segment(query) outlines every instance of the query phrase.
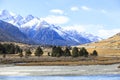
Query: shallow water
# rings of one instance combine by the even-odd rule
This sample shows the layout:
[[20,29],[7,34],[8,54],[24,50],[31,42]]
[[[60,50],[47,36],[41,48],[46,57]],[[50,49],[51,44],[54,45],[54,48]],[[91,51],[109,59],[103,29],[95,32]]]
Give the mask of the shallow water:
[[116,67],[120,66],[119,65],[119,64],[116,64],[112,65],[94,65],[84,66],[86,65],[80,66],[22,66],[6,65],[0,65],[0,80],[120,80],[120,69]]
[[114,64],[116,65],[94,65],[84,66],[86,65],[82,66],[22,66],[6,65],[0,65],[0,76],[16,76],[14,75],[23,76],[41,76],[45,75],[47,76],[50,75],[48,76],[56,75],[54,76],[64,75],[62,76],[67,75],[69,76],[74,75],[80,76],[85,75],[97,75],[112,74],[120,74],[120,69],[118,68],[117,68],[119,64]]
[[97,75],[95,76],[0,76],[0,80],[120,80],[120,75]]

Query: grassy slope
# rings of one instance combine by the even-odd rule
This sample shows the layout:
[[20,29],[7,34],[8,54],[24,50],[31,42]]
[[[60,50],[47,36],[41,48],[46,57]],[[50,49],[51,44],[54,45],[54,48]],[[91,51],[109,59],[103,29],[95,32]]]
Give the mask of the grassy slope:
[[109,38],[105,40],[102,40],[102,41],[89,44],[77,46],[80,47],[86,47],[89,52],[92,53],[93,50],[97,50],[100,56],[120,56],[120,35],[116,35],[114,36]]

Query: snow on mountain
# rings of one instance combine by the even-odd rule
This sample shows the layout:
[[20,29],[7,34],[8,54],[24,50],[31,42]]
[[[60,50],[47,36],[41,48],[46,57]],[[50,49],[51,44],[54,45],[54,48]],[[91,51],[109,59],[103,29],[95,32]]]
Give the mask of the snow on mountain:
[[102,40],[103,39],[97,36],[95,36],[91,34],[89,34],[85,32],[79,32],[75,30],[65,30],[74,37],[78,39],[78,40],[81,39],[82,36],[84,38],[89,40],[86,42],[94,42]]
[[36,25],[37,27],[40,23],[40,20],[36,18],[34,18],[30,20],[29,21],[22,25],[21,24],[21,28],[26,28],[24,27],[32,28],[36,28]]
[[103,39],[97,36],[94,36],[94,35],[83,32],[84,33],[80,33],[83,37],[87,38],[92,42],[94,42],[102,40]]
[[31,40],[23,33],[15,26],[6,22],[5,22],[1,20],[0,21],[0,41],[10,41],[14,42],[12,41],[16,42],[29,43],[29,40],[32,44],[32,40]]
[[36,44],[45,44],[52,45],[50,44],[57,45],[76,45],[81,44],[88,43],[100,40],[100,38],[96,36],[91,35],[93,34],[81,33],[74,30],[65,30],[65,29],[55,25],[47,23],[47,22],[31,15],[25,16],[27,17],[22,17],[21,15],[17,15],[13,13],[6,11],[8,10],[4,10],[0,12],[0,20],[2,20],[6,22],[10,23],[16,26],[25,34],[30,38],[34,40],[36,40],[34,41],[38,43]]
[[27,22],[35,18],[33,17],[35,16],[30,15],[28,15],[25,19]]
[[0,19],[3,20],[7,21],[7,22],[14,19],[13,16],[14,16],[12,12],[8,12],[7,10],[4,10],[0,12]]

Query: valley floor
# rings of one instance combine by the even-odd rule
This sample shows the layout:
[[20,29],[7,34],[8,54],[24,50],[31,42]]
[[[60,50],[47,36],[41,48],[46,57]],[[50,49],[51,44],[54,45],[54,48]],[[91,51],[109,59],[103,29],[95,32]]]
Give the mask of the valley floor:
[[21,58],[16,56],[17,57],[13,56],[7,56],[6,58],[2,58],[1,56],[0,60],[0,63],[3,64],[13,64],[19,66],[44,66],[42,65],[49,66],[54,66],[58,65],[56,66],[60,65],[58,66],[67,65],[73,66],[76,65],[74,66],[79,65],[107,65],[120,63],[120,57],[75,57],[77,58],[69,57],[58,57],[60,58],[56,57],[44,56],[40,57],[36,57],[32,56],[28,58],[23,58],[25,57]]

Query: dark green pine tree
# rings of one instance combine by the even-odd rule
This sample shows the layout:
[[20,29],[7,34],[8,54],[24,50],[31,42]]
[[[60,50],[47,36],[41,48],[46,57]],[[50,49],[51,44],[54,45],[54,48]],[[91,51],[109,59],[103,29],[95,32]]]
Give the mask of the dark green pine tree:
[[64,51],[64,56],[66,57],[67,56],[71,56],[71,54],[70,50],[66,47]]
[[54,46],[53,45],[52,50],[51,56],[54,57],[56,56],[56,48],[58,47]]
[[88,57],[89,54],[87,50],[83,47],[83,48],[80,49],[79,55],[81,56]]
[[15,54],[20,53],[21,53],[21,49],[17,44],[15,47]]
[[12,44],[9,44],[10,49],[9,47],[9,53],[11,54],[15,54],[15,45],[11,43]]
[[3,54],[3,46],[0,42],[0,54]]
[[25,52],[25,56],[27,59],[30,55],[31,57],[32,51],[31,53],[30,49],[27,49]]
[[72,57],[78,57],[79,56],[79,52],[77,47],[74,47],[72,50]]
[[62,47],[56,47],[55,51],[56,49],[56,57],[58,57],[62,56],[64,52],[63,51],[61,48]]
[[63,56],[64,51],[60,48],[62,47],[57,47],[55,45],[52,49],[52,55],[50,56],[54,57],[58,57]]
[[23,50],[21,48],[19,52],[19,56],[21,59],[24,55],[23,54]]
[[98,56],[98,53],[95,49],[92,54],[94,56]]
[[34,55],[39,57],[43,55],[43,52],[40,46],[38,47],[37,48],[34,54],[36,54]]

